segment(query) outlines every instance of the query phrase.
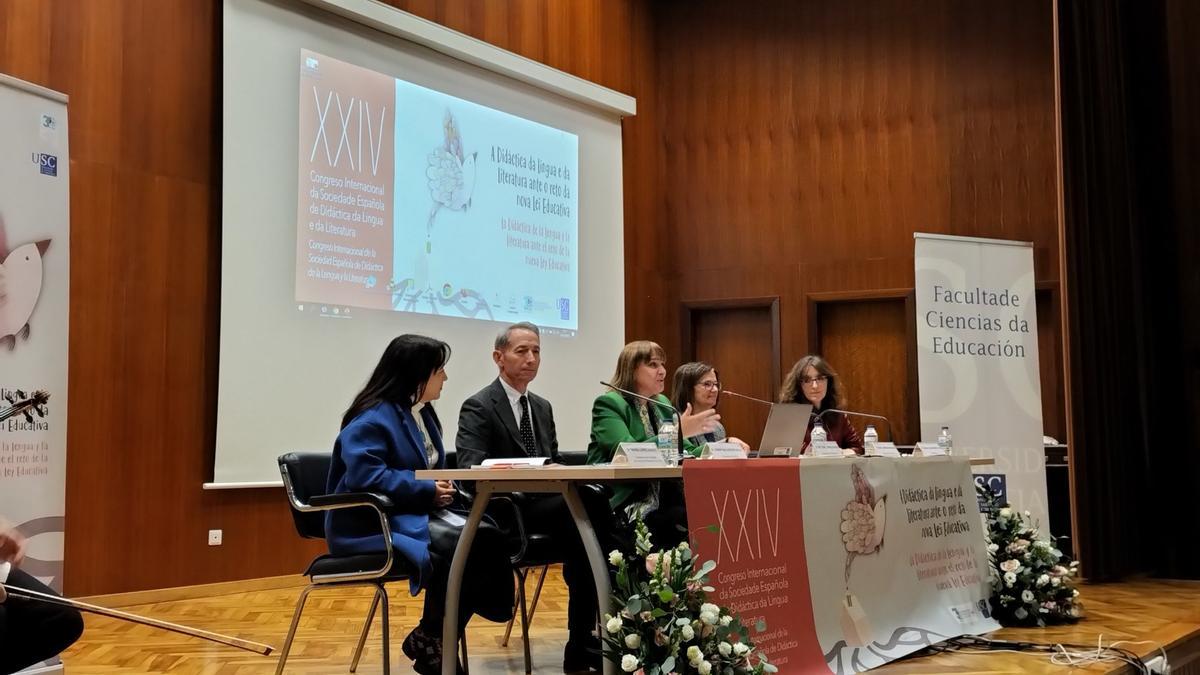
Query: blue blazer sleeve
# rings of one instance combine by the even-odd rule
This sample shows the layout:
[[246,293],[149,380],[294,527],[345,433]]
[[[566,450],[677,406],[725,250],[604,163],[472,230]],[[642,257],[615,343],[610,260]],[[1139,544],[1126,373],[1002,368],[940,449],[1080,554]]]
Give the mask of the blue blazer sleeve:
[[[381,493],[392,499],[400,512],[428,513],[433,507],[435,489],[433,480],[415,480],[414,469],[425,468],[424,447],[417,448],[406,429],[388,429],[377,419],[358,419],[342,430],[339,440],[341,454],[346,470],[343,480],[345,489],[350,492],[364,491]],[[392,452],[399,456],[389,461],[389,456]],[[412,424],[401,417],[402,425]],[[389,437],[395,444],[394,448],[389,447]]]

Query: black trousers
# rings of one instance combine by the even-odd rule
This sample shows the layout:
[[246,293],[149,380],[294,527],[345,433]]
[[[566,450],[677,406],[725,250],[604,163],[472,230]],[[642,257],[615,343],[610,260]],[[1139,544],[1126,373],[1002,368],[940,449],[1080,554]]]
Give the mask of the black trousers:
[[644,521],[650,533],[654,550],[664,550],[672,548],[689,539],[687,516],[681,480],[665,480],[660,482],[660,504],[658,509],[646,514]]
[[[76,641],[83,632],[83,621],[77,610],[47,603],[23,600],[10,597],[0,606],[0,673],[13,673],[57,655]],[[54,593],[51,589],[19,569],[13,569],[5,585],[46,593]]]
[[[563,574],[569,590],[568,625],[571,641],[583,641],[596,625],[598,618],[596,590],[591,568],[577,528],[563,496],[559,494],[526,495],[519,505],[527,530],[532,533],[547,535],[562,545]],[[604,496],[583,485],[580,490],[581,498],[602,547],[612,538],[609,532],[612,516]]]
[[[514,587],[506,536],[485,518],[477,530],[464,572],[459,605],[459,629],[465,627],[470,618],[477,614],[491,621],[504,622],[512,616]],[[450,568],[461,527],[436,522],[431,516],[431,541],[429,549],[432,571],[424,586],[424,606],[420,626],[424,633],[441,636]]]

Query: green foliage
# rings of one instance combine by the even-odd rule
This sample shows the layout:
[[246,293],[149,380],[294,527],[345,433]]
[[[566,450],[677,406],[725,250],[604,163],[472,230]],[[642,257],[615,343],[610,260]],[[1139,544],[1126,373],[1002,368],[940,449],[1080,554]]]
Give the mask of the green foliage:
[[1020,513],[1000,501],[997,495],[988,488],[977,486],[986,525],[993,614],[998,621],[1007,626],[1041,626],[1078,620],[1082,614],[1074,579],[1078,575],[1077,562],[1070,562],[1056,546],[1054,537],[1043,538],[1036,527],[1029,523],[1029,512]]

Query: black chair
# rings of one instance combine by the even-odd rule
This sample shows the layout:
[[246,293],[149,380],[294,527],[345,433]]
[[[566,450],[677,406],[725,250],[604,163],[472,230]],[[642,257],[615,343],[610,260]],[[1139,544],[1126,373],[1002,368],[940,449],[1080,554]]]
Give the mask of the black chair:
[[[562,563],[561,545],[549,535],[528,531],[517,503],[511,495],[492,495],[488,511],[504,528],[512,531],[515,550],[509,555],[517,580],[517,607],[521,620],[525,670],[526,675],[532,674],[529,631],[550,565]],[[559,461],[566,465],[581,465],[586,464],[586,451],[559,451]],[[538,578],[531,600],[527,601],[526,582],[530,572],[537,572]],[[517,614],[514,610],[514,615],[507,623],[501,645],[507,648]],[[446,453],[446,468],[457,468],[456,453],[449,449]],[[460,486],[459,493],[466,500],[470,500],[473,495],[464,492]]]
[[[376,611],[380,610],[382,625],[383,674],[390,674],[390,637],[386,583],[407,580],[414,570],[407,569],[407,561],[393,552],[388,514],[393,507],[391,500],[384,495],[369,493],[326,494],[326,486],[332,455],[325,453],[288,453],[277,458],[297,533],[304,538],[325,539],[325,511],[347,508],[371,508],[378,516],[387,551],[371,554],[342,556],[323,554],[313,560],[303,574],[311,580],[301,594],[277,666],[276,675],[283,673],[308,595],[319,588],[365,585],[375,588],[374,597],[353,656],[350,672],[356,671]],[[467,665],[467,647],[465,633],[460,641],[463,666]]]

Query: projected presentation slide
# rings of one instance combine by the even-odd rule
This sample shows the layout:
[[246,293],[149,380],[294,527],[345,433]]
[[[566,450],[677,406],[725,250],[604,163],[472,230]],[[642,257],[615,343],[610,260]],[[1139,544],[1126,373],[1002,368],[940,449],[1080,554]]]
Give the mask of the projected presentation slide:
[[299,72],[298,228],[295,297],[299,304],[364,308],[502,321],[526,320],[569,334],[578,328],[578,136],[302,49]]

